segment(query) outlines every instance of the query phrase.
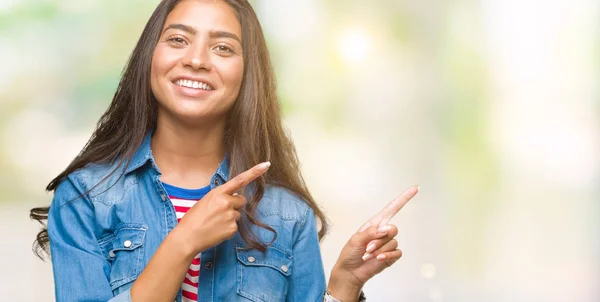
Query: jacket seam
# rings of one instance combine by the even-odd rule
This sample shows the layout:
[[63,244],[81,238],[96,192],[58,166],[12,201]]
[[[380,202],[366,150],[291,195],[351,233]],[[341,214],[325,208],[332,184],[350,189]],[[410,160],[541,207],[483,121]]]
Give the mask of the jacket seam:
[[62,181],[69,181],[74,190],[77,196],[72,197],[70,196],[63,202],[59,204],[59,207],[62,207],[78,199],[83,198],[91,205],[93,204],[89,199],[89,198],[88,194],[83,192],[87,192],[86,187],[83,183],[82,184],[77,176],[76,178],[76,174],[77,170],[70,175],[66,175],[68,176],[63,180]]
[[310,211],[309,211],[311,208],[307,206],[305,212],[301,221],[300,224],[301,227],[300,228],[301,232],[304,229],[308,215]]

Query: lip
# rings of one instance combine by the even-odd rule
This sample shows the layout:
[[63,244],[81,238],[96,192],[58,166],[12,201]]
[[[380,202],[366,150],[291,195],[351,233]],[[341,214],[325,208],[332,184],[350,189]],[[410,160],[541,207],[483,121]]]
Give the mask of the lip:
[[[201,77],[185,76],[180,76],[172,78],[171,83],[175,86],[175,90],[182,95],[187,97],[194,98],[200,98],[208,95],[216,91],[216,87],[209,81],[205,78]],[[205,83],[211,86],[214,90],[207,90],[190,88],[177,85],[176,82],[179,80],[187,80],[201,82]]]

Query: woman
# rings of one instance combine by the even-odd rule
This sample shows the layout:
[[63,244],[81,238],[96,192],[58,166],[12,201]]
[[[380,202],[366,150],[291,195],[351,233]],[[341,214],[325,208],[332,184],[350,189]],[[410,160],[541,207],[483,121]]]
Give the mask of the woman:
[[[38,235],[38,243],[44,248],[50,243],[57,301],[267,301],[319,301],[324,298],[355,301],[367,280],[401,257],[396,240],[397,228],[386,223],[417,191],[412,189],[367,223],[346,244],[326,286],[318,241],[329,228],[324,215],[309,193],[300,174],[293,144],[283,131],[270,61],[260,25],[250,5],[245,0],[164,0],[157,7],[146,26],[125,70],[112,102],[86,146],[67,168],[47,186],[55,192],[51,207],[32,209],[32,217],[41,220],[48,216],[48,230]],[[317,220],[321,221],[321,230],[317,234]]]

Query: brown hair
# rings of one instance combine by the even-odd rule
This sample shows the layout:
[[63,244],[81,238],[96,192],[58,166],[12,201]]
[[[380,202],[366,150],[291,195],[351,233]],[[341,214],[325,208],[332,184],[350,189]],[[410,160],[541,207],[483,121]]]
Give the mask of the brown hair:
[[[244,62],[244,74],[238,97],[230,111],[226,128],[224,144],[230,160],[230,177],[235,176],[262,161],[269,160],[272,164],[268,172],[255,181],[245,209],[247,219],[242,219],[239,224],[239,232],[250,248],[266,251],[266,244],[260,241],[251,229],[251,224],[273,231],[273,229],[254,218],[255,211],[263,195],[266,184],[281,186],[300,196],[314,211],[321,224],[319,240],[325,235],[328,229],[328,224],[325,216],[310,194],[300,172],[299,163],[293,142],[286,134],[282,124],[278,97],[276,93],[275,79],[263,32],[255,12],[247,0],[223,0],[233,8],[241,25]],[[163,0],[159,4],[148,21],[128,61],[110,106],[100,119],[93,134],[78,156],[70,163],[68,167],[48,184],[46,191],[54,191],[66,176],[90,163],[103,163],[119,161],[119,166],[110,173],[115,173],[122,165],[128,165],[147,133],[156,127],[157,119],[157,102],[151,90],[150,82],[151,62],[154,50],[164,23],[168,15],[180,0]],[[49,236],[45,225],[34,242],[34,254],[43,259],[43,252],[48,253]],[[30,217],[43,225],[48,216],[49,207],[31,208]]]

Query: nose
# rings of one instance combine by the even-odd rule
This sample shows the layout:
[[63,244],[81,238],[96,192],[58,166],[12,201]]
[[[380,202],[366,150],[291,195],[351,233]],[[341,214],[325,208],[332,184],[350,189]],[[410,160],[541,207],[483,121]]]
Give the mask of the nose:
[[189,67],[195,70],[206,69],[204,70],[210,71],[212,67],[211,56],[207,46],[202,43],[197,44],[199,45],[192,45],[188,48],[186,53],[182,60],[184,67]]

